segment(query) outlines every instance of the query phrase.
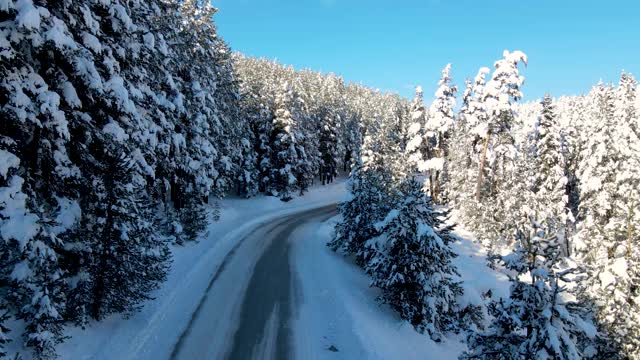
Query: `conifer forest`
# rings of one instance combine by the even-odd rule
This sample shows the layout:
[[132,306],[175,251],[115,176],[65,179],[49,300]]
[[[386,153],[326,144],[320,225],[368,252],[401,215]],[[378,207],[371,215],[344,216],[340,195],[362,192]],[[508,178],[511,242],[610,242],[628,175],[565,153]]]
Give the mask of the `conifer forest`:
[[[539,100],[524,100],[527,54],[515,48],[496,54],[493,64],[479,64],[477,73],[452,76],[456,64],[426,70],[440,75],[440,82],[416,87],[413,99],[342,79],[341,75],[294,68],[269,59],[252,57],[233,50],[218,34],[213,4],[196,0],[0,0],[0,358],[15,359],[189,359],[303,359],[320,352],[318,359],[640,359],[640,88],[632,73],[621,71],[617,82],[598,82],[581,95],[548,94]],[[393,350],[393,339],[404,337],[441,353],[368,352],[367,343],[335,339],[314,347],[315,335],[299,342],[298,328],[321,329],[336,316],[334,333],[364,339],[354,314],[369,316],[375,325],[380,312],[389,323],[378,331]],[[233,343],[207,329],[218,342],[194,341],[199,317],[227,315],[210,301],[238,292],[239,315],[222,332]],[[262,317],[258,303],[272,301],[258,289],[263,262],[282,236],[292,239],[286,254],[269,259],[290,258],[284,265],[264,265],[271,282],[293,287],[289,300],[275,300]],[[355,320],[341,328],[338,314],[314,317],[313,298],[328,292],[336,295],[322,307]],[[251,357],[240,352],[253,320],[261,330]],[[311,292],[313,276],[337,287]],[[130,340],[102,342],[122,330]],[[301,233],[315,218],[318,231]],[[156,342],[163,355],[148,355]],[[461,249],[473,249],[474,261]],[[293,329],[280,329],[287,318]],[[89,354],[83,344],[99,349]],[[313,263],[321,270],[311,275]]]

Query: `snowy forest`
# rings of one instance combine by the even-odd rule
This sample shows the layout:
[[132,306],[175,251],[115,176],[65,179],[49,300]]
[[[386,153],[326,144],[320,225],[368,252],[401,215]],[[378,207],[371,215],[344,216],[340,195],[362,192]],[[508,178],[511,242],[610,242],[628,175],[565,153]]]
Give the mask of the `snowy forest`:
[[[380,292],[379,300],[431,340],[445,343],[452,334],[464,337],[467,347],[460,359],[640,359],[640,95],[635,78],[623,71],[617,84],[599,83],[583,96],[546,96],[539,101],[523,102],[525,53],[505,51],[491,67],[483,67],[458,88],[451,77],[452,65],[446,65],[431,97],[418,87],[413,100],[344,81],[339,75],[303,70],[235,53],[218,34],[212,18],[217,10],[206,1],[128,0],[0,0],[0,357],[54,359],[69,327],[89,327],[116,314],[129,318],[150,301],[171,270],[173,255],[198,238],[220,215],[219,200],[228,196],[251,197],[266,195],[288,201],[348,174],[348,200],[339,205],[340,220],[327,247],[356,261]],[[457,255],[451,248],[456,227],[468,229],[489,254],[487,266],[508,275],[511,293],[507,299],[487,292],[480,303],[465,301],[464,280],[452,261]],[[18,344],[20,355],[8,352]]]

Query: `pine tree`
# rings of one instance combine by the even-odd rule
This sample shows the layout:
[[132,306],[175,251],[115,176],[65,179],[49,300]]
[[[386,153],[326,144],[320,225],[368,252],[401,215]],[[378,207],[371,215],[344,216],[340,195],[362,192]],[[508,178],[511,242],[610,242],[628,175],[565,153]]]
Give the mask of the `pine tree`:
[[451,151],[449,165],[452,185],[449,192],[449,196],[459,208],[465,212],[465,216],[469,219],[474,217],[472,208],[475,208],[473,198],[469,195],[474,193],[476,181],[478,174],[476,170],[479,166],[482,145],[481,138],[486,133],[487,115],[486,105],[484,101],[485,95],[486,75],[491,71],[483,66],[478,72],[473,82],[469,82],[463,97],[463,104],[454,128],[453,143],[457,144],[456,151]]
[[450,70],[452,64],[448,64],[442,71],[442,76],[439,82],[435,95],[435,99],[430,108],[429,113],[429,119],[426,125],[426,130],[429,136],[434,138],[434,148],[431,156],[427,162],[426,167],[429,171],[430,193],[435,203],[440,203],[440,196],[443,191],[443,179],[447,179],[447,169],[445,161],[448,154],[448,144],[454,124],[455,93],[457,92],[457,87],[451,84]]
[[[19,166],[20,162],[19,158],[10,151],[0,148],[0,184],[0,283],[3,287],[11,281],[10,275],[17,260],[15,256],[15,244],[11,243],[16,240],[23,242],[28,240],[29,234],[37,224],[37,218],[26,209],[26,196],[22,191],[23,179],[15,175],[16,170]],[[6,357],[5,345],[11,341],[8,335],[10,331],[6,323],[10,318],[6,296],[6,289],[1,289],[0,308],[0,358]],[[0,144],[10,150],[11,140],[4,138],[0,138]]]
[[337,144],[336,123],[333,117],[329,114],[324,117],[324,121],[321,123],[320,136],[320,150],[322,162],[320,173],[320,176],[322,184],[334,182],[333,181],[337,175]]
[[242,149],[242,157],[241,164],[238,176],[238,194],[247,198],[255,196],[259,190],[258,155],[254,147],[256,142],[250,129],[247,129],[246,135],[247,136],[241,139]]
[[463,359],[581,359],[586,356],[591,356],[595,350],[597,331],[586,316],[585,311],[579,304],[562,296],[571,289],[566,284],[571,281],[572,268],[564,271],[557,268],[560,251],[556,236],[547,232],[534,221],[519,231],[518,242],[513,254],[497,257],[510,273],[511,290],[509,299],[501,298],[490,303],[488,310],[493,319],[486,331],[470,335],[468,339],[469,350],[459,357]]
[[144,185],[144,180],[137,174],[135,161],[123,154],[120,144],[110,143],[107,138],[102,153],[103,158],[100,176],[93,179],[95,194],[91,199],[92,212],[97,217],[87,219],[85,224],[93,251],[93,255],[87,269],[90,279],[87,309],[93,319],[100,320],[113,313],[121,313],[129,315],[138,310],[142,302],[151,298],[149,293],[158,287],[165,278],[170,254],[166,244],[157,235],[154,228],[153,215],[147,195],[139,189]]
[[206,228],[206,226],[209,222],[209,217],[208,204],[202,203],[198,197],[190,197],[187,201],[185,206],[182,210],[180,215],[183,232],[185,239],[189,241],[196,241],[198,237]]
[[533,190],[535,194],[536,217],[548,227],[549,231],[556,234],[563,245],[564,254],[568,256],[571,252],[569,241],[566,230],[568,221],[572,221],[571,214],[568,208],[568,196],[567,192],[568,174],[566,174],[566,161],[562,149],[562,133],[559,127],[553,101],[547,94],[542,101],[542,111],[538,123],[538,136],[536,140],[537,150],[535,168],[537,172]]
[[407,128],[407,136],[408,140],[405,151],[408,160],[412,166],[412,172],[416,172],[422,165],[426,159],[427,153],[427,142],[425,136],[426,112],[425,106],[423,100],[423,91],[421,86],[417,86],[415,92],[415,96],[411,104],[409,124]]
[[[509,130],[514,119],[515,115],[512,104],[514,100],[516,101],[523,97],[520,88],[524,81],[523,77],[519,75],[518,66],[519,62],[527,63],[527,58],[525,54],[520,51],[515,51],[511,53],[505,50],[503,54],[504,58],[498,61],[494,65],[495,69],[491,79],[485,86],[486,91],[484,101],[486,105],[488,116],[483,137],[484,144],[483,144],[478,173],[476,189],[476,201],[481,201],[483,190],[486,186],[484,180],[485,168],[487,161],[487,155],[490,145],[494,147],[493,151],[500,151],[500,146],[512,142],[509,138]],[[500,158],[500,154],[495,154],[494,158]]]
[[271,182],[267,191],[273,195],[278,196],[284,201],[289,201],[292,197],[291,192],[297,182],[295,171],[298,164],[298,154],[296,150],[296,137],[294,131],[295,122],[289,109],[292,103],[293,99],[292,89],[288,83],[284,83],[277,96],[276,105],[273,121],[273,130],[271,134],[272,153],[271,165],[272,167],[270,177]]
[[341,251],[347,254],[355,255],[359,265],[364,265],[368,256],[363,253],[365,242],[375,236],[378,232],[373,225],[388,211],[388,204],[383,201],[386,183],[384,175],[379,171],[382,167],[382,158],[373,150],[374,146],[372,137],[365,137],[360,156],[356,161],[349,178],[348,189],[352,196],[350,200],[343,202],[339,207],[339,212],[342,216],[342,221],[336,225],[334,236],[328,245],[335,251]]
[[10,283],[9,300],[16,312],[16,317],[23,320],[26,325],[23,335],[26,345],[32,348],[34,357],[38,359],[47,359],[56,357],[55,346],[63,340],[61,313],[65,305],[64,300],[65,284],[58,260],[58,253],[61,242],[52,229],[56,222],[46,218],[44,212],[33,213],[32,209],[39,210],[33,204],[35,199],[26,195],[23,191],[24,181],[21,177],[8,173],[19,166],[20,160],[8,151],[0,150],[0,156],[7,161],[7,168],[2,169],[2,182],[6,186],[0,187],[0,234],[2,238],[2,254],[3,268],[11,272],[3,275],[4,280]]
[[414,180],[408,180],[402,186],[402,201],[398,209],[391,210],[383,220],[375,224],[376,230],[381,234],[367,241],[366,245],[374,255],[367,263],[366,270],[373,276],[372,284],[382,289],[381,300],[389,305],[421,332],[425,331],[435,340],[440,341],[444,333],[455,329],[457,325],[458,311],[456,298],[463,293],[460,283],[455,280],[458,274],[451,262],[456,256],[449,245],[453,240],[450,233],[453,228],[443,225],[442,213],[435,210],[429,199],[425,197],[420,184]]

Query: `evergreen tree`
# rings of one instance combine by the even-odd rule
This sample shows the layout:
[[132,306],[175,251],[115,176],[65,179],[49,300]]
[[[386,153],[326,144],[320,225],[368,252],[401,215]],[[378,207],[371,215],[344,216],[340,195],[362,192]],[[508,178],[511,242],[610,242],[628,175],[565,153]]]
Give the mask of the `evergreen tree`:
[[23,320],[26,326],[23,335],[26,345],[32,348],[34,357],[38,359],[47,359],[56,357],[55,346],[63,340],[61,313],[65,305],[64,300],[65,284],[63,280],[63,274],[58,261],[58,253],[61,243],[54,229],[55,221],[45,217],[45,213],[34,207],[34,197],[28,197],[23,191],[24,179],[13,174],[20,164],[19,158],[5,150],[0,150],[0,157],[7,162],[6,167],[2,169],[2,178],[0,190],[0,233],[2,237],[1,256],[3,268],[11,273],[3,273],[3,282],[9,282],[10,288],[7,292],[8,299],[16,312],[16,317]]
[[490,70],[484,67],[479,70],[473,81],[468,85],[463,97],[463,104],[454,128],[453,143],[457,144],[456,150],[450,153],[449,169],[452,185],[449,190],[449,196],[460,209],[465,211],[465,216],[469,219],[476,217],[473,213],[474,203],[471,194],[473,194],[478,174],[476,170],[479,166],[482,145],[481,138],[486,131],[487,115],[486,105],[484,101],[485,95],[486,76]]
[[246,137],[241,139],[242,149],[242,159],[240,168],[240,172],[238,176],[238,194],[247,198],[255,196],[259,190],[258,155],[253,145],[257,141],[246,139],[248,138],[253,139],[253,133],[248,130],[246,134]]
[[547,94],[542,101],[542,111],[538,123],[538,136],[536,140],[536,176],[534,187],[537,218],[547,226],[550,232],[555,233],[563,245],[564,254],[568,256],[571,252],[566,230],[568,221],[572,221],[571,214],[568,208],[568,196],[567,192],[568,176],[566,172],[566,161],[562,149],[562,133],[559,127],[553,101]]
[[320,172],[320,176],[322,184],[331,183],[337,175],[337,134],[335,121],[331,115],[327,115],[321,124],[320,135],[320,148],[322,163]]
[[480,201],[484,192],[491,192],[491,183],[488,190],[484,181],[485,168],[487,161],[487,155],[490,145],[493,145],[491,151],[499,153],[492,156],[493,159],[499,159],[501,150],[511,142],[509,131],[511,124],[514,120],[515,114],[512,103],[523,97],[520,89],[525,79],[519,75],[518,66],[519,62],[527,63],[527,56],[520,51],[509,52],[505,50],[503,54],[504,58],[494,64],[495,69],[491,79],[485,86],[486,90],[484,100],[488,115],[482,136],[484,142],[479,165],[476,189],[476,201]]
[[577,303],[562,296],[571,289],[565,284],[571,281],[572,270],[559,270],[557,266],[560,251],[556,236],[547,232],[536,223],[533,222],[520,231],[517,245],[513,253],[498,258],[510,273],[511,288],[510,297],[493,301],[488,308],[490,314],[493,318],[487,330],[481,333],[472,334],[468,339],[469,350],[462,355],[460,359],[581,359],[586,356],[591,356],[596,349],[596,329],[585,317],[585,310]]
[[267,191],[273,195],[278,196],[284,201],[291,200],[292,197],[291,193],[298,180],[295,175],[296,170],[299,158],[296,149],[296,137],[294,131],[295,122],[289,109],[292,103],[293,99],[292,89],[288,83],[284,83],[277,96],[276,105],[273,121],[273,130],[271,134],[271,141],[273,152],[271,163],[270,178],[271,182]]
[[408,160],[412,166],[412,172],[415,172],[420,167],[422,167],[427,155],[427,139],[425,138],[426,112],[425,106],[423,100],[423,91],[421,86],[417,86],[415,92],[415,96],[411,104],[409,124],[407,128],[407,136],[408,140],[405,151]]
[[373,138],[365,137],[361,152],[363,153],[357,160],[351,173],[348,185],[348,189],[352,196],[350,200],[343,202],[339,207],[339,212],[342,216],[342,221],[336,225],[334,236],[328,245],[335,251],[339,250],[347,254],[355,255],[359,265],[364,265],[368,257],[363,251],[365,242],[378,234],[378,230],[373,226],[388,210],[388,204],[384,202],[386,181],[384,173],[379,171],[382,167],[382,159],[374,150]]
[[87,269],[90,283],[87,308],[92,318],[100,320],[113,313],[121,313],[129,315],[138,310],[142,302],[151,298],[149,293],[165,280],[170,253],[166,245],[157,235],[154,228],[152,209],[147,195],[139,190],[144,184],[144,179],[136,175],[135,162],[121,152],[117,143],[106,142],[103,149],[103,164],[99,170],[101,176],[93,178],[95,193],[91,198],[90,207],[95,218],[86,219],[87,238],[90,239],[93,255]]
[[426,167],[429,171],[430,193],[435,203],[439,203],[442,190],[442,180],[447,178],[447,174],[445,160],[448,154],[448,144],[454,124],[455,93],[457,92],[457,87],[451,84],[450,70],[452,64],[448,64],[442,71],[442,76],[439,82],[435,95],[435,99],[429,111],[429,119],[426,125],[428,136],[433,137],[435,145],[433,149],[432,155],[427,162]]
[[189,241],[195,241],[201,233],[205,230],[209,220],[209,215],[208,204],[202,203],[198,197],[190,197],[186,202],[185,206],[182,210],[180,215],[182,227],[182,233],[184,234],[184,238]]
[[366,245],[374,255],[368,261],[366,269],[372,276],[372,284],[382,289],[383,293],[381,299],[399,313],[421,332],[427,331],[431,338],[438,341],[442,339],[443,334],[456,328],[459,311],[456,298],[463,293],[460,283],[454,279],[459,275],[451,262],[456,255],[449,246],[453,239],[450,233],[453,228],[443,225],[443,214],[433,209],[432,203],[424,196],[419,183],[414,180],[408,180],[400,188],[402,201],[398,209],[391,210],[383,220],[375,224],[376,230],[381,234],[367,241]]

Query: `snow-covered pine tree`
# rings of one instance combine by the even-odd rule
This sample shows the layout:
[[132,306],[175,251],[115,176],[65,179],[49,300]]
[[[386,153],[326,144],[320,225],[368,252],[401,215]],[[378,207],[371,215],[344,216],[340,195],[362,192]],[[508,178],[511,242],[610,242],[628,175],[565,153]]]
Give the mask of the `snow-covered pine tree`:
[[241,83],[241,105],[245,120],[251,132],[250,137],[252,140],[250,144],[252,148],[251,150],[255,155],[255,179],[258,192],[265,192],[269,181],[270,160],[272,155],[269,141],[272,129],[272,125],[268,103],[261,92],[262,90],[259,83],[258,73],[265,75],[263,69],[256,69],[260,63],[254,64],[251,59],[242,58],[238,56],[234,58],[243,81]]
[[568,256],[572,253],[566,230],[568,221],[573,221],[571,213],[568,208],[568,199],[567,188],[568,178],[566,161],[562,148],[562,132],[559,126],[553,99],[546,94],[542,102],[542,111],[538,120],[538,128],[536,141],[535,172],[535,178],[533,186],[534,193],[536,218],[546,226],[549,232],[554,233],[562,244],[564,255]]
[[291,85],[285,82],[281,86],[277,94],[275,110],[273,116],[273,129],[270,140],[271,144],[272,152],[270,176],[270,181],[267,192],[274,196],[278,196],[284,201],[289,201],[292,197],[292,192],[296,185],[297,181],[295,174],[299,159],[296,147],[296,136],[294,131],[295,121],[292,117],[290,110],[293,100],[293,95]]
[[[182,233],[187,241],[196,241],[198,237],[206,228],[206,226],[209,222],[209,205],[196,198],[192,198],[187,201],[185,206],[182,210],[180,215],[181,217]],[[218,214],[215,215],[217,219]]]
[[491,193],[492,183],[486,183],[485,175],[488,152],[494,153],[491,157],[496,161],[502,157],[501,153],[505,146],[512,143],[509,133],[515,114],[512,103],[523,97],[520,88],[525,80],[518,72],[518,63],[523,62],[526,66],[527,60],[526,55],[520,51],[509,52],[505,50],[503,54],[503,59],[497,61],[494,65],[495,70],[490,81],[485,85],[484,102],[488,113],[487,122],[481,135],[483,143],[478,172],[476,188],[476,201],[480,201],[483,195]]
[[571,359],[576,360],[592,356],[596,350],[597,332],[584,308],[568,296],[563,296],[571,291],[568,285],[572,280],[573,269],[562,270],[557,267],[561,251],[556,236],[548,232],[535,221],[519,230],[516,248],[511,254],[497,257],[508,272],[512,286],[510,297],[492,301],[487,309],[493,318],[488,328],[483,332],[471,334],[467,341],[469,350],[461,355],[459,359],[498,359],[502,360],[525,359]]
[[46,231],[46,226],[40,226],[39,232],[34,239],[27,244],[23,253],[26,257],[17,264],[12,274],[13,278],[18,284],[16,293],[22,298],[21,303],[27,305],[18,311],[17,317],[24,320],[26,324],[25,332],[23,335],[26,345],[33,349],[34,359],[51,359],[57,357],[55,347],[63,341],[63,319],[61,315],[65,306],[66,283],[63,278],[63,273],[58,262],[58,255],[50,246],[60,246],[60,243],[46,244],[57,237],[54,234]]
[[37,207],[35,192],[30,191],[31,198],[23,192],[24,179],[16,175],[16,171],[20,166],[20,159],[7,150],[0,149],[0,159],[3,163],[0,173],[0,236],[2,241],[0,245],[0,258],[2,265],[1,283],[10,285],[8,289],[3,289],[3,294],[9,302],[17,317],[25,322],[24,340],[26,345],[32,347],[34,359],[50,359],[56,356],[55,346],[63,340],[61,315],[65,305],[64,296],[66,289],[59,261],[59,254],[61,243],[54,228],[57,224],[55,220],[47,218],[45,212],[40,210],[45,206]]
[[448,154],[448,145],[454,125],[454,120],[455,94],[457,91],[457,87],[451,84],[452,80],[450,74],[451,64],[447,64],[442,71],[442,76],[438,84],[438,88],[435,94],[435,98],[429,110],[429,118],[426,124],[427,137],[432,138],[435,145],[432,151],[432,155],[425,164],[425,168],[429,173],[429,182],[430,194],[436,204],[442,201],[441,195],[444,191],[444,187],[443,183],[446,182],[447,174],[446,158]]
[[304,74],[301,74],[301,78],[293,83],[292,89],[293,99],[291,110],[292,118],[295,119],[292,129],[296,143],[295,147],[298,159],[294,171],[296,179],[296,186],[300,195],[304,194],[312,184],[314,179],[318,174],[322,163],[317,123],[313,122],[314,116],[312,116],[308,102],[309,94],[309,84],[301,79],[305,79]]
[[242,148],[242,159],[240,164],[240,168],[237,181],[238,183],[238,194],[244,197],[249,198],[254,196],[259,192],[258,165],[258,159],[256,149],[254,148],[255,140],[254,135],[251,129],[247,129],[244,136],[241,140]]
[[320,179],[323,185],[333,182],[333,181],[337,175],[337,145],[336,122],[333,115],[327,114],[321,123],[320,134],[320,146],[321,160]]
[[426,160],[427,152],[427,140],[425,137],[425,129],[427,112],[424,104],[423,95],[423,91],[421,86],[417,86],[415,90],[415,96],[412,102],[409,114],[410,118],[408,122],[407,131],[407,138],[408,140],[405,149],[406,156],[412,168],[410,172],[414,173],[419,169]]
[[474,193],[481,152],[481,137],[486,131],[488,116],[485,101],[485,95],[486,75],[491,71],[484,67],[479,70],[473,81],[468,85],[463,97],[463,104],[454,127],[452,143],[458,144],[450,154],[449,169],[452,185],[449,190],[449,195],[454,204],[463,211],[463,215],[468,220],[476,217],[477,207],[472,195]]
[[318,103],[322,104],[316,111],[320,117],[319,122],[319,137],[320,167],[320,180],[323,184],[332,182],[338,175],[338,166],[339,162],[338,153],[338,148],[341,144],[338,143],[338,132],[341,130],[342,116],[344,116],[344,103],[342,95],[344,87],[343,80],[335,76],[330,75],[320,83],[321,89],[321,99]]
[[[588,143],[584,146],[578,175],[581,180],[580,209],[580,217],[583,223],[581,227],[581,236],[587,241],[605,242],[594,238],[599,229],[603,229],[611,218],[615,194],[614,184],[615,174],[615,159],[614,108],[613,87],[600,83],[592,89],[590,105],[588,126],[585,130],[589,132]],[[584,246],[587,251],[595,251],[598,247]],[[594,258],[602,259],[598,255]]]
[[138,310],[143,301],[150,299],[150,293],[165,279],[170,255],[167,245],[157,234],[154,225],[153,211],[147,194],[141,190],[145,184],[135,161],[125,154],[127,148],[107,135],[103,141],[100,168],[92,179],[95,191],[88,200],[94,217],[85,219],[86,237],[93,251],[87,271],[90,277],[86,301],[90,315],[98,321],[113,313],[122,313],[126,316]]
[[6,283],[11,287],[8,298],[11,311],[26,323],[23,335],[26,345],[32,347],[35,358],[47,358],[55,356],[55,345],[62,340],[61,322],[67,288],[61,262],[64,246],[62,239],[68,229],[58,220],[63,210],[61,203],[68,203],[75,197],[80,173],[78,167],[70,160],[69,151],[71,135],[69,109],[78,106],[77,97],[61,65],[80,58],[82,54],[78,49],[79,44],[72,38],[65,22],[66,11],[58,12],[50,11],[49,4],[9,1],[0,8],[0,16],[3,20],[0,24],[0,105],[0,116],[4,120],[0,130],[1,150],[12,155],[7,160],[6,169],[14,169],[10,175],[3,169],[3,200],[4,204],[1,234],[7,257],[2,258],[3,266],[11,270]]
[[349,178],[348,189],[351,195],[350,199],[339,205],[339,212],[343,220],[336,225],[333,239],[327,245],[335,251],[339,251],[351,255],[356,255],[356,259],[360,265],[364,265],[366,255],[363,255],[364,243],[368,240],[377,235],[377,231],[373,225],[388,211],[388,204],[383,201],[386,183],[379,170],[382,166],[382,158],[375,150],[374,140],[366,135],[361,150],[361,156],[357,158]]
[[446,161],[448,168],[448,177],[450,185],[446,190],[446,197],[450,205],[459,204],[462,197],[463,189],[466,185],[466,178],[467,170],[471,164],[471,156],[472,152],[470,149],[473,143],[466,141],[470,136],[466,117],[471,99],[473,87],[471,80],[467,78],[465,89],[462,96],[462,104],[459,112],[456,116],[456,120],[451,133],[451,143],[456,145],[456,149],[449,152]]
[[456,329],[459,317],[456,298],[464,293],[457,279],[458,272],[451,262],[456,255],[450,248],[450,244],[453,240],[450,233],[452,228],[443,224],[444,214],[434,209],[433,205],[423,192],[420,183],[413,179],[408,179],[400,186],[401,198],[400,206],[390,211],[383,220],[374,225],[379,235],[367,241],[365,245],[373,255],[368,260],[365,269],[372,277],[372,284],[384,291],[380,299],[389,305],[421,332],[426,331],[435,341],[440,341],[445,333]]
[[[216,129],[222,139],[221,155],[218,167],[221,175],[216,183],[219,189],[217,196],[221,196],[232,188],[235,179],[240,171],[240,165],[243,159],[243,152],[247,150],[243,146],[242,141],[249,129],[242,117],[242,111],[239,105],[240,97],[240,87],[234,67],[234,63],[229,46],[218,36],[217,32],[209,36],[216,38],[215,47],[216,51],[214,58],[216,67],[214,68],[217,82],[213,92],[221,121],[222,126]],[[206,17],[214,30],[216,30],[210,16]]]
[[[579,138],[584,134],[578,134],[579,122],[583,120],[584,108],[582,105],[584,97],[562,97],[557,100],[556,106],[559,125],[561,126],[560,141],[560,151],[565,161],[565,167],[564,172],[567,177],[566,193],[567,195],[567,216],[568,220],[566,224],[565,240],[571,249],[575,247],[572,241],[573,236],[575,235],[578,221],[578,210],[580,199],[578,172],[578,165],[580,162],[580,155],[584,142]],[[569,255],[574,255],[572,250]]]

